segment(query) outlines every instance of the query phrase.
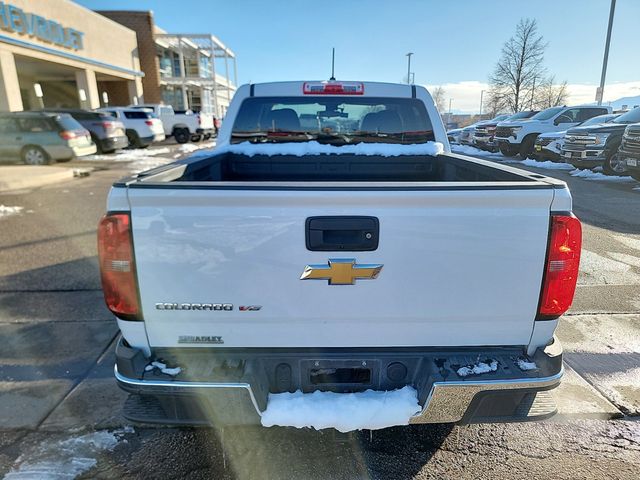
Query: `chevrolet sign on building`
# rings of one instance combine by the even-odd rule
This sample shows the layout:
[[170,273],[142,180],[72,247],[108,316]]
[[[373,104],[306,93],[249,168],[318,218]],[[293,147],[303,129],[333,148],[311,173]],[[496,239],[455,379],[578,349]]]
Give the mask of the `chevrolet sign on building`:
[[13,0],[9,2],[0,2],[0,111],[20,111],[40,108],[40,98],[45,107],[96,108],[104,106],[105,98],[112,105],[126,105],[143,101],[142,71],[140,65],[136,32],[97,13],[68,0]]
[[37,14],[26,12],[20,8],[13,5],[0,2],[0,28],[10,32],[14,32],[31,37],[35,37],[45,42],[68,48],[75,50],[81,50],[83,47],[83,33],[73,28],[65,28],[59,23],[53,20],[49,20]]

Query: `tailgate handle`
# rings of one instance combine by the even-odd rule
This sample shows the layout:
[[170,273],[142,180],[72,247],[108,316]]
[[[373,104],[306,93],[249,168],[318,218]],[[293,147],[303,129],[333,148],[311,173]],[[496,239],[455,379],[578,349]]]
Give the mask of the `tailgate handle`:
[[379,237],[379,221],[377,217],[359,216],[320,216],[306,218],[306,248],[311,251],[372,251],[378,249]]

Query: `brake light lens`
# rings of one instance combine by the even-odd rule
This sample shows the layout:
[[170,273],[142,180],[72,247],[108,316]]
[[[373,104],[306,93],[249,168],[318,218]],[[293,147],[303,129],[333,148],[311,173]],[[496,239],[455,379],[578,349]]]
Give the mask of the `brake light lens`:
[[154,124],[153,120],[145,120],[145,124],[149,126],[153,126]]
[[61,131],[59,134],[60,137],[65,140],[71,140],[77,137],[76,132],[72,131],[64,130],[66,131]]
[[580,221],[571,213],[570,215],[552,215],[551,220],[550,235],[540,303],[538,315],[538,319],[550,319],[557,318],[568,310],[573,300],[577,281],[582,241],[582,230]]
[[359,82],[336,82],[332,81],[330,82],[305,82],[303,85],[303,94],[320,95],[364,95],[364,84]]
[[123,213],[105,215],[101,220],[98,227],[98,250],[103,291],[106,303],[111,312],[121,318],[131,320],[141,320],[138,296],[138,289],[133,252],[130,218],[129,214]]

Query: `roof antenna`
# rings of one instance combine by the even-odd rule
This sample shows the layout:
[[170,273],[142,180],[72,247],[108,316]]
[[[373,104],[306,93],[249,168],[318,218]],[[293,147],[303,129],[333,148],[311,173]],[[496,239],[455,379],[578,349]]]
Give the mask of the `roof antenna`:
[[330,81],[334,81],[336,80],[334,72],[335,68],[335,48],[336,47],[332,48],[332,71],[330,79]]

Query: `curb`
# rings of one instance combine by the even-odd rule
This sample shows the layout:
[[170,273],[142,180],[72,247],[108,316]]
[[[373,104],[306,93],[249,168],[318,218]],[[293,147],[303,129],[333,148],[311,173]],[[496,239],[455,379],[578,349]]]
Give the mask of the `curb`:
[[75,178],[73,169],[58,167],[40,167],[16,166],[14,167],[0,167],[0,192],[5,193],[11,191],[38,187],[55,183]]

